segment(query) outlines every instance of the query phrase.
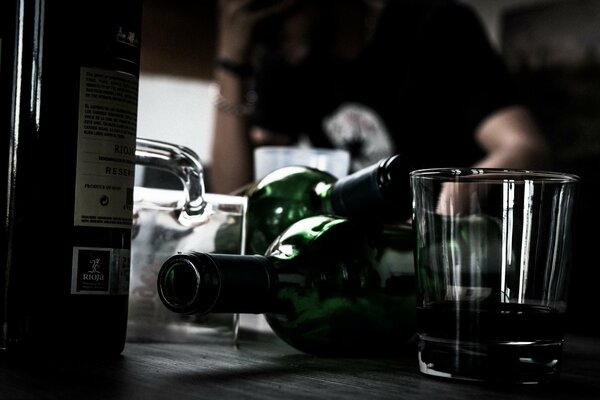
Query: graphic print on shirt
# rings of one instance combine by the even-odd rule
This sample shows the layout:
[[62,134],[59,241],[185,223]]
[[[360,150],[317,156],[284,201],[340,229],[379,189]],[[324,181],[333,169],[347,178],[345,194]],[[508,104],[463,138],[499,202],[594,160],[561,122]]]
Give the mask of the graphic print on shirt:
[[382,119],[375,111],[364,105],[356,103],[344,103],[335,111],[323,120],[323,131],[334,147],[345,149],[350,152],[352,161],[351,170],[355,171],[373,164],[394,153],[394,144],[388,131]]

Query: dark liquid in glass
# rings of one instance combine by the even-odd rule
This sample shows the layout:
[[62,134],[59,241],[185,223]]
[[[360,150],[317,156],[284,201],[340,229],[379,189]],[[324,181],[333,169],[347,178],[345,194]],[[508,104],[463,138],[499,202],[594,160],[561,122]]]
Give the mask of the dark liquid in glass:
[[419,337],[419,358],[421,372],[433,375],[478,380],[526,383],[534,383],[548,381],[557,378],[559,373],[564,331],[564,314],[550,307],[535,305],[507,303],[483,303],[448,301],[435,303],[425,308],[421,307],[417,308],[417,322]]

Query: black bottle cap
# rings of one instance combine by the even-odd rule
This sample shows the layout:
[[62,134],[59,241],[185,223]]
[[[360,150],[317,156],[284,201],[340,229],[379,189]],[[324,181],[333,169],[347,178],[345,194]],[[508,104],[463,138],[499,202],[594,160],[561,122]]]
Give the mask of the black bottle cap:
[[412,212],[412,199],[410,185],[409,174],[413,169],[403,156],[396,154],[360,171],[342,178],[335,183],[332,189],[331,200],[334,213],[343,217],[366,220],[393,221],[400,221],[408,219]]

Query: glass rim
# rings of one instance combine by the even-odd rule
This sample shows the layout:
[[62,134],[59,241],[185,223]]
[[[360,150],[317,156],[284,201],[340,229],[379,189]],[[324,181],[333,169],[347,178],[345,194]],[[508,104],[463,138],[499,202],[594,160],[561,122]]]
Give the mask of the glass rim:
[[579,176],[574,174],[556,171],[530,170],[526,169],[504,168],[446,167],[440,167],[436,168],[427,168],[414,170],[409,173],[411,178],[425,179],[445,181],[483,181],[487,180],[496,181],[503,181],[507,180],[516,181],[531,181],[561,183],[575,183],[581,180]]

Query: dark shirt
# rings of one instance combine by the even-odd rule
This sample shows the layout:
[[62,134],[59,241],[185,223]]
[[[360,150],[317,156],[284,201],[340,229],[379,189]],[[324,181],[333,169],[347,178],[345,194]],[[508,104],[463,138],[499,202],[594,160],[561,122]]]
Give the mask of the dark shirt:
[[476,14],[467,6],[447,0],[390,0],[382,15],[373,42],[351,63],[333,65],[308,62],[300,66],[291,66],[273,53],[265,52],[257,74],[256,85],[257,101],[253,124],[284,134],[293,136],[306,135],[313,146],[346,148],[352,153],[353,171],[394,153],[402,153],[412,158],[419,167],[458,167],[471,165],[485,154],[474,141],[474,131],[483,118],[495,110],[516,102],[505,65],[490,44]]

